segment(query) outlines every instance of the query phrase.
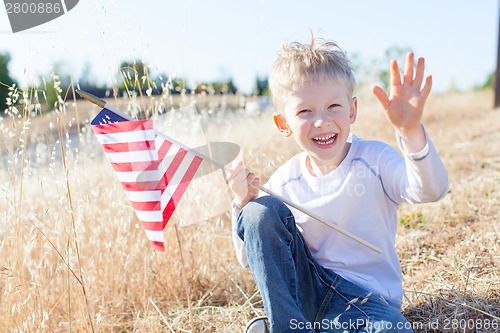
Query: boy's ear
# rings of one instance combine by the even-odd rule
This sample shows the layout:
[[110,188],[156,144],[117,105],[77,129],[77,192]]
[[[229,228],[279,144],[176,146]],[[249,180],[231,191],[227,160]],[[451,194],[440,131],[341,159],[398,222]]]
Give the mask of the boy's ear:
[[293,134],[290,128],[287,123],[285,118],[279,114],[275,113],[274,115],[273,113],[273,118],[274,122],[278,129],[285,137],[288,137]]
[[350,120],[350,124],[352,124],[355,122],[357,115],[357,98],[354,96],[352,99],[351,105],[350,108],[350,117],[349,115]]

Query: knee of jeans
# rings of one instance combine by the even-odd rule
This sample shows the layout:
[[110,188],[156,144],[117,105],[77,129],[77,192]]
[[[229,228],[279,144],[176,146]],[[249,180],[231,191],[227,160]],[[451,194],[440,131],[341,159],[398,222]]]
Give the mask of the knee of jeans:
[[238,219],[239,231],[240,237],[249,232],[261,234],[267,234],[274,233],[278,227],[279,228],[287,227],[288,222],[293,221],[293,215],[286,205],[283,202],[276,198],[271,196],[263,196],[249,202],[243,209]]

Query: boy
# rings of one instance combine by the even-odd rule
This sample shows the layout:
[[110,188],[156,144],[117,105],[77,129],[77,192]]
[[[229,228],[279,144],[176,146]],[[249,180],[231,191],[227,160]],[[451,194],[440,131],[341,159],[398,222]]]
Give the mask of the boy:
[[402,202],[417,203],[437,201],[446,194],[448,187],[446,170],[420,122],[425,102],[431,90],[432,79],[429,75],[424,81],[424,58],[419,59],[414,73],[414,53],[407,54],[403,80],[396,62],[391,62],[391,91],[389,96],[377,85],[372,90],[383,109],[388,121],[394,128],[403,157],[387,144],[375,141],[366,141],[350,134],[350,125],[356,121],[357,101],[353,94],[355,82],[350,64],[344,52],[335,43],[313,39],[310,44],[290,43],[284,44],[273,67],[270,78],[270,88],[276,111],[273,117],[278,130],[286,137],[293,136],[303,151],[289,160],[272,175],[265,187],[371,243],[383,250],[381,255],[269,196],[259,196],[260,179],[240,164],[228,172],[228,181],[235,197],[233,203],[233,239],[240,264],[250,267],[260,292],[272,332],[413,332],[409,323],[400,312],[402,297],[402,274],[395,247],[398,207]]

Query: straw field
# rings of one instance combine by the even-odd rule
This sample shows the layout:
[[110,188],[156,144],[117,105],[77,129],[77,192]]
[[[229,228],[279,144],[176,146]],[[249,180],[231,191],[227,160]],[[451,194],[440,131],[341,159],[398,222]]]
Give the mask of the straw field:
[[[34,117],[27,109],[0,121],[0,332],[242,332],[245,323],[254,316],[263,314],[262,303],[250,272],[239,267],[232,248],[228,193],[217,172],[209,178],[198,177],[165,230],[166,253],[154,253],[128,202],[119,183],[88,125],[89,119],[99,111],[91,103],[68,100],[56,112]],[[401,207],[397,247],[402,265],[406,295],[403,311],[419,332],[500,332],[500,227],[498,223],[500,192],[500,111],[492,109],[492,92],[431,95],[424,117],[424,123],[448,170],[451,192],[439,203]],[[299,150],[294,143],[279,136],[272,126],[271,110],[254,111],[241,109],[230,110],[206,103],[198,107],[198,113],[191,108],[182,108],[158,118],[158,125],[175,137],[205,141],[227,141],[237,143],[241,148],[241,156],[265,181],[277,167]],[[394,134],[370,94],[360,93],[358,119],[352,131],[363,138],[378,139],[395,146]],[[138,98],[109,102],[131,112],[142,105],[157,107],[168,102],[168,97],[150,97],[145,101]]]

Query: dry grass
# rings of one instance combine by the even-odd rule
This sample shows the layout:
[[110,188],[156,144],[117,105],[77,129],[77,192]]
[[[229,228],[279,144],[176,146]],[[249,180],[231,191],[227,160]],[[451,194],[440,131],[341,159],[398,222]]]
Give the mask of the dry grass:
[[[31,126],[21,117],[12,124],[6,120],[0,122],[0,141],[4,142],[0,175],[0,305],[0,332],[240,332],[248,319],[263,313],[261,301],[250,273],[239,266],[233,254],[229,214],[220,214],[201,223],[182,226],[181,222],[198,220],[200,205],[186,205],[166,228],[167,253],[154,253],[126,200],[125,196],[86,123],[97,110],[89,105],[78,103],[78,120],[72,103],[63,112],[31,119]],[[400,215],[405,227],[400,228],[397,247],[402,263],[407,300],[403,310],[411,321],[428,325],[420,331],[442,332],[448,322],[452,333],[452,323],[474,325],[456,332],[492,332],[499,331],[483,325],[488,322],[500,325],[500,282],[498,270],[500,259],[500,241],[498,219],[500,180],[500,161],[497,143],[500,139],[500,110],[491,110],[492,96],[489,92],[456,95],[432,96],[423,120],[450,173],[450,194],[437,204],[401,207]],[[228,140],[242,146],[245,160],[266,179],[272,171],[299,150],[293,142],[281,139],[272,128],[268,112],[260,116],[230,111],[213,114],[204,108],[201,121],[207,140]],[[354,130],[360,136],[394,143],[394,136],[371,97],[361,93],[358,120]],[[78,149],[66,141],[78,121],[82,128]],[[203,200],[205,195],[191,191],[187,200]],[[46,145],[60,135],[62,145]],[[60,156],[63,148],[65,157],[62,164]],[[52,122],[52,131],[46,128]]]

